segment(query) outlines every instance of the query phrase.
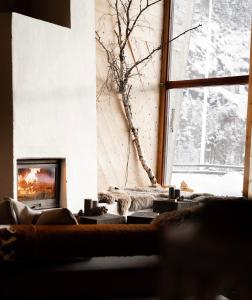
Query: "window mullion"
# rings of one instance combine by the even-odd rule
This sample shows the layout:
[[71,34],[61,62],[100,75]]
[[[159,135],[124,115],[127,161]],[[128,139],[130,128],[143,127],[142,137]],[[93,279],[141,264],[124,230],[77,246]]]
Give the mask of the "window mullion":
[[156,176],[159,183],[164,184],[165,163],[166,145],[166,133],[167,129],[166,127],[168,116],[167,112],[168,110],[168,97],[167,92],[165,86],[168,79],[169,81],[169,67],[170,63],[169,54],[170,54],[169,43],[171,31],[172,9],[172,0],[164,0],[163,13],[163,25],[162,44],[161,65],[160,88],[159,116],[158,141],[157,166],[157,171]]

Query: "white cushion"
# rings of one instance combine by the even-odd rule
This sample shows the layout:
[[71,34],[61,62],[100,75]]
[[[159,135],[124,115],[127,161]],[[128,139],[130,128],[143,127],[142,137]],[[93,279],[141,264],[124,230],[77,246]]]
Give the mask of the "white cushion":
[[70,210],[66,208],[55,208],[42,212],[41,214],[38,218],[36,224],[37,225],[69,225],[78,224],[77,220]]
[[30,208],[30,207],[23,203],[19,201],[16,201],[9,197],[5,197],[5,199],[8,199],[13,205],[14,210],[17,218],[17,222],[20,224],[32,224],[33,222],[34,217],[35,217],[41,214],[41,211],[37,211]]

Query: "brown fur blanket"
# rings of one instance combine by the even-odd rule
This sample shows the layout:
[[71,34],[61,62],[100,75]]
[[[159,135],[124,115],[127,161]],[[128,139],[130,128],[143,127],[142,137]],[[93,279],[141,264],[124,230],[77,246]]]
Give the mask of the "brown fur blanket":
[[201,206],[196,206],[189,208],[162,213],[154,219],[153,218],[152,224],[154,224],[160,227],[163,227],[171,224],[175,225],[179,225],[183,223],[184,221],[195,220],[201,215],[202,211],[202,206],[200,205]]

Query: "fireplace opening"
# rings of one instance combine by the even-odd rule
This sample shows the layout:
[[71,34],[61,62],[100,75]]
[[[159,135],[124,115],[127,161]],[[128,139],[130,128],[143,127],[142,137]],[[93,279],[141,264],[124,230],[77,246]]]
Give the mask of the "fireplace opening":
[[34,209],[43,209],[50,208],[59,207],[60,175],[60,160],[50,160],[33,159],[31,160],[17,160],[17,194],[18,200],[26,204],[30,207]]

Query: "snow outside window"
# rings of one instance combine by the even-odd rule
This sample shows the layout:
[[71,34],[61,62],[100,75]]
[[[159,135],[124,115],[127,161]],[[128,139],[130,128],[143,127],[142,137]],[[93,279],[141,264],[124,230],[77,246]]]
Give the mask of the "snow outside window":
[[[248,87],[247,85],[233,85],[231,86],[219,86],[196,88],[175,89],[169,91],[169,102],[167,142],[166,175],[166,182],[180,187],[181,182],[185,181],[195,192],[208,192],[220,195],[242,195],[243,178]],[[173,37],[189,28],[202,24],[198,29],[182,36],[171,44],[170,81],[247,75],[249,70],[250,34],[251,26],[252,0],[201,0],[187,1],[175,0],[173,16]]]

